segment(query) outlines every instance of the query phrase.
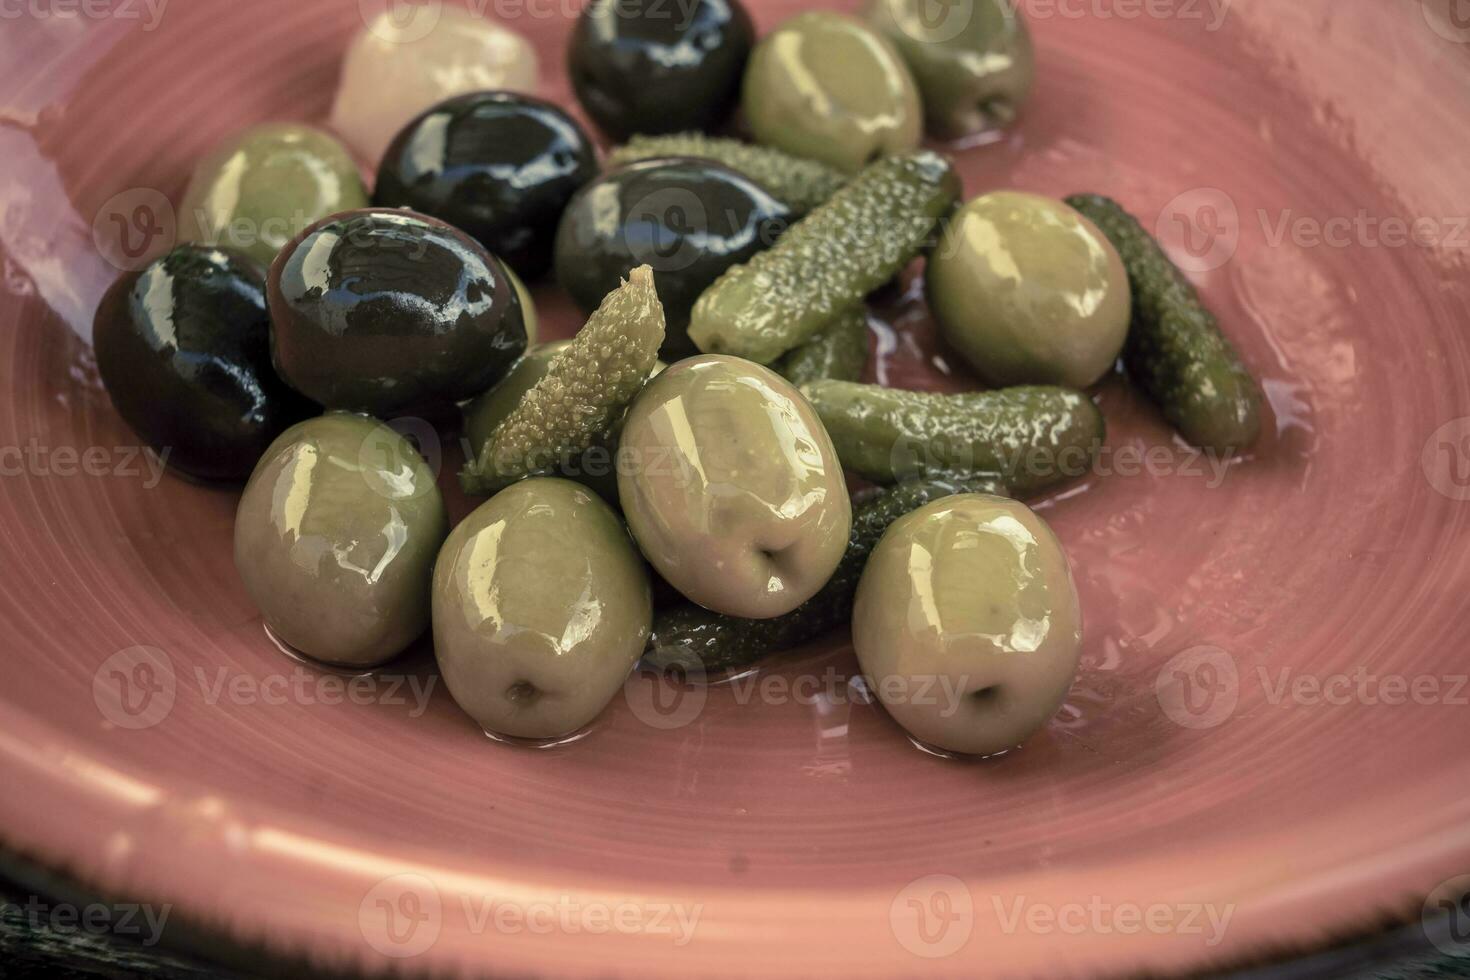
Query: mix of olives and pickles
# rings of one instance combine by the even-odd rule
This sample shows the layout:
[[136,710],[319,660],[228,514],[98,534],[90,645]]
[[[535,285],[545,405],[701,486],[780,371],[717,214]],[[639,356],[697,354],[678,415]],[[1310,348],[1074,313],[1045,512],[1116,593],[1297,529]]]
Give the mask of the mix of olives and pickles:
[[[502,24],[447,7],[426,38],[386,13],[350,44],[328,123],[271,122],[236,133],[199,161],[181,201],[181,244],[109,288],[95,315],[96,364],[120,416],[177,472],[202,481],[244,482],[234,526],[235,565],[270,634],[300,657],[360,671],[391,661],[428,633],[450,694],[487,734],[546,743],[582,733],[637,670],[672,671],[697,684],[749,670],[846,626],[869,689],[919,745],[980,756],[1012,749],[1047,724],[1073,684],[1083,644],[1082,608],[1062,543],[1024,498],[1088,473],[1106,435],[1103,413],[1087,390],[1121,368],[1187,441],[1220,453],[1244,453],[1262,428],[1262,392],[1192,285],[1128,211],[1096,193],[1057,199],[1000,187],[967,198],[951,158],[922,139],[965,140],[1010,125],[1024,109],[1034,70],[1029,32],[1012,2],[978,0],[958,25],[923,9],[925,0],[874,0],[860,17],[825,10],[797,13],[760,38],[740,0],[699,0],[691,6],[592,0],[569,33],[565,70],[593,134],[569,110],[536,97],[540,69],[532,45]],[[922,265],[923,294],[942,339],[986,387],[947,395],[872,383],[869,294]],[[410,414],[462,435],[467,457],[453,481],[480,505],[453,526],[436,470],[393,422]],[[563,289],[587,319],[570,339],[542,340],[530,286]],[[915,698],[939,683],[954,699]]]

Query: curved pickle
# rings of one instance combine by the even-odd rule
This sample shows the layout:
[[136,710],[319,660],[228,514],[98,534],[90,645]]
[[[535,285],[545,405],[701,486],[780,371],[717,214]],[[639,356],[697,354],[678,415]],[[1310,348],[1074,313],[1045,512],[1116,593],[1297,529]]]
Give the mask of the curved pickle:
[[1225,453],[1245,451],[1259,437],[1262,396],[1260,389],[1192,285],[1142,226],[1113,200],[1097,195],[1072,195],[1065,202],[1090,219],[1114,245],[1122,257],[1132,291],[1132,318],[1123,354],[1128,373],[1161,408],[1166,418],[1191,444]]
[[1025,386],[976,393],[946,394],[897,390],[850,382],[822,381],[802,385],[801,391],[816,408],[846,468],[875,482],[886,483],[937,472],[996,476],[1017,494],[1027,494],[1087,472],[1106,432],[1102,414],[1084,393],[1061,387]]
[[783,355],[772,367],[795,386],[822,379],[858,381],[866,365],[869,351],[866,306],[860,305],[843,314],[805,343]]
[[883,159],[865,169],[828,201],[791,227],[771,248],[728,270],[695,302],[688,334],[704,352],[733,354],[765,364],[804,342],[901,270],[929,242],[937,221],[953,206],[960,191],[960,180],[946,158],[926,150]]

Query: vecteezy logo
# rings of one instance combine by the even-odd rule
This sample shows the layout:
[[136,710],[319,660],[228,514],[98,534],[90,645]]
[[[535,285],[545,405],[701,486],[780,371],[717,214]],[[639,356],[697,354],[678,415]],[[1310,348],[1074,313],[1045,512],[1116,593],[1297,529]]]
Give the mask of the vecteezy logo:
[[372,948],[383,955],[395,958],[406,958],[420,955],[430,949],[438,939],[442,925],[442,902],[438,890],[430,879],[421,874],[404,873],[383,878],[364,897],[359,908],[359,927],[364,938]]
[[96,213],[93,223],[93,241],[100,255],[120,271],[137,271],[174,246],[176,239],[176,218],[171,202],[160,192],[151,188],[133,188],[121,192],[108,199]]
[[[895,19],[899,28],[916,42],[938,44],[951,40],[961,34],[971,23],[975,15],[974,0],[919,0],[906,8],[901,13],[896,13],[894,7],[885,5],[884,9]],[[1003,5],[1009,17],[1010,5]]]
[[1470,417],[1462,417],[1444,424],[1431,435],[1421,452],[1421,465],[1432,488],[1442,495],[1456,501],[1470,500]]
[[438,24],[442,13],[442,0],[423,0],[417,3],[406,0],[358,0],[359,13],[362,21],[373,35],[386,42],[398,44],[412,43],[428,36]]
[[684,727],[694,721],[702,712],[708,696],[705,684],[671,671],[638,671],[629,676],[623,688],[625,699],[633,713],[639,720],[657,730],[672,730]]
[[1169,660],[1157,675],[1155,684],[1156,696],[1165,715],[1181,727],[1198,730],[1212,728],[1224,723],[1234,712],[1239,700],[1239,675],[1234,659],[1224,649],[1212,646],[1197,646],[1184,651]]
[[971,893],[963,881],[951,875],[934,873],[911,882],[894,897],[889,910],[890,925],[895,938],[904,949],[917,956],[930,959],[948,957],[963,948],[970,938],[974,924],[974,908]]
[[1421,10],[1428,25],[1436,34],[1445,39],[1457,43],[1470,43],[1470,0],[1421,0]]
[[1215,188],[1196,188],[1176,196],[1161,211],[1155,224],[1155,236],[1178,265],[1189,272],[1201,273],[1221,268],[1234,256],[1240,240],[1240,223],[1238,210],[1232,198],[1223,191]]
[[150,728],[165,719],[173,707],[176,693],[176,677],[169,657],[159,648],[148,646],[135,646],[118,651],[107,658],[93,674],[93,697],[98,710],[107,721],[121,728],[135,730]]
[[1421,924],[1426,936],[1435,947],[1447,955],[1458,957],[1470,957],[1470,875],[1460,875],[1442,882],[1427,897],[1422,910]]

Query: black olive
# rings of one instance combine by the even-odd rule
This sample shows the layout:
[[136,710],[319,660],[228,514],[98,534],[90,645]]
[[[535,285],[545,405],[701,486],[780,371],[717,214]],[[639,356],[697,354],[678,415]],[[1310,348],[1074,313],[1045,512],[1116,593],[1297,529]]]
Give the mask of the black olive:
[[118,412],[133,430],[173,468],[204,480],[245,479],[272,440],[290,425],[321,410],[283,384],[271,367],[265,267],[242,253],[196,245],[181,245],[138,271],[123,276],[107,290],[95,315],[93,339],[98,370]]
[[668,359],[695,353],[686,333],[690,312],[699,295],[727,269],[773,244],[792,218],[788,207],[746,176],[713,162],[687,158],[660,158],[641,161],[603,175],[577,193],[562,218],[556,240],[556,277],[581,308],[590,312],[635,266],[650,264],[667,322],[667,336],[662,353]]
[[270,269],[268,292],[273,356],[280,375],[296,389],[328,407],[367,412],[381,416],[426,409],[472,397],[497,382],[527,346],[520,303],[503,265],[466,234],[440,221],[407,210],[365,209],[337,214],[315,224],[283,248]]
[[568,71],[576,94],[586,111],[603,131],[619,142],[633,134],[715,129],[729,117],[739,98],[742,75],[754,41],[752,21],[738,0],[696,0],[692,3],[663,0],[592,0],[580,16],[568,46]]
[[569,115],[550,103],[510,92],[478,92],[445,100],[411,121],[394,139],[380,164],[373,204],[385,207],[405,206],[443,220],[467,232],[526,279],[541,275],[549,267],[555,226],[571,195],[597,173],[596,154],[585,132]]

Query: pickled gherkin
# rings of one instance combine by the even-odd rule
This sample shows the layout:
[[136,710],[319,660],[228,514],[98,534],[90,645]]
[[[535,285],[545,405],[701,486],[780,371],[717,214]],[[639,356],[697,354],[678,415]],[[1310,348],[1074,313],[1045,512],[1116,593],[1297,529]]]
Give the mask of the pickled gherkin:
[[793,384],[800,386],[808,382],[825,379],[855,381],[860,377],[868,359],[868,336],[866,306],[859,306],[839,317],[805,343],[782,356],[772,367]]
[[664,337],[664,318],[649,265],[631,270],[628,280],[610,293],[565,350],[556,356],[547,371],[492,433],[460,475],[466,493],[486,495],[529,475],[550,471],[558,464],[583,452],[620,420],[627,405],[640,390],[656,364],[659,347]]
[[719,614],[687,602],[657,612],[643,665],[654,670],[681,670],[692,676],[717,674],[742,669],[771,653],[797,646],[849,622],[855,593],[869,554],[887,529],[898,518],[934,500],[960,493],[1004,493],[999,483],[985,479],[933,478],[870,491],[855,498],[848,548],[831,578],[817,594],[793,611],[773,619],[751,620]]
[[1087,472],[1106,433],[1103,415],[1084,393],[1062,387],[1022,386],[983,392],[949,394],[896,390],[873,385],[821,380],[800,387],[826,427],[844,467],[874,482],[889,483],[934,473],[993,475],[1017,494],[1028,494]]
[[726,271],[694,304],[688,334],[704,352],[731,354],[767,364],[811,338],[901,270],[928,243],[939,219],[951,209],[960,191],[960,181],[946,158],[926,150],[883,159],[869,166],[822,205],[791,227],[771,248]]
[[727,138],[711,137],[696,132],[658,136],[635,136],[626,145],[616,148],[608,155],[607,166],[613,168],[645,159],[682,156],[713,160],[754,180],[797,213],[805,214],[828,199],[848,179],[845,175],[819,162],[796,157],[779,150],[758,146]]
[[1262,395],[1258,386],[1190,282],[1143,227],[1116,202],[1098,195],[1073,195],[1065,202],[1090,219],[1118,250],[1126,269],[1132,294],[1132,317],[1122,357],[1129,374],[1159,406],[1170,423],[1193,445],[1225,453],[1247,449],[1259,436]]

